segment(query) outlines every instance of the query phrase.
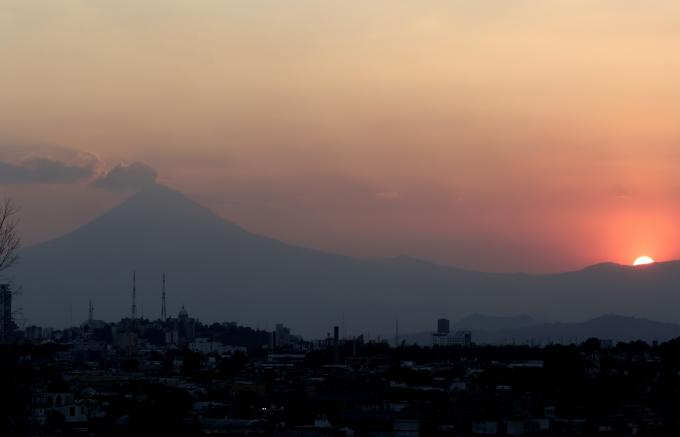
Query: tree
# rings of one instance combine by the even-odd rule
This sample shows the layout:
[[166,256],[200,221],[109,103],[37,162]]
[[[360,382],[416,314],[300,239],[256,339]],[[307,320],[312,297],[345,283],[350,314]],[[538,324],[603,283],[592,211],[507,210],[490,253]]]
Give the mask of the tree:
[[14,203],[11,199],[7,198],[0,205],[0,272],[7,270],[15,264],[18,260],[18,251],[20,247],[20,239],[17,230],[18,220],[16,217],[18,210]]
[[[20,239],[17,232],[18,220],[16,217],[18,209],[11,199],[7,198],[0,202],[0,274],[4,271],[12,267],[18,260],[18,251],[20,247]],[[12,313],[10,324],[16,330],[16,325],[14,322],[21,313],[21,311],[15,309]],[[14,297],[19,294],[18,290],[8,284],[12,290],[11,293]],[[10,328],[8,331],[14,330]]]

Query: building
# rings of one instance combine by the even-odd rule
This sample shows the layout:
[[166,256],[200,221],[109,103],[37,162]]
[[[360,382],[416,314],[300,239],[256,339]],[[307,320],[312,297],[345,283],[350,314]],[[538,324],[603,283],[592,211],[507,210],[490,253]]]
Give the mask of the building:
[[3,338],[12,332],[14,326],[12,319],[12,293],[9,284],[0,284],[0,338]]
[[393,437],[420,437],[420,424],[418,420],[400,419],[394,419],[393,424]]
[[30,342],[38,342],[42,340],[43,336],[43,330],[41,327],[37,326],[29,326],[25,328],[25,339]]
[[227,345],[205,338],[197,338],[188,344],[188,347],[191,351],[204,354],[208,354],[231,355],[236,352],[247,353],[247,348],[238,346]]
[[472,427],[471,431],[473,435],[497,435],[499,430],[498,421],[488,420],[486,421],[477,421],[472,423]]
[[166,323],[166,344],[173,344],[185,348],[195,339],[195,332],[196,320],[189,317],[188,312],[183,305],[176,319],[168,319]]
[[445,334],[435,333],[433,335],[433,346],[447,347],[452,346],[454,345],[453,340],[453,336],[449,334]]
[[45,425],[51,413],[58,413],[63,419],[64,423],[82,423],[88,421],[88,412],[83,402],[77,401],[72,393],[68,392],[33,392],[31,402],[31,416],[34,422],[39,425]]
[[455,334],[451,334],[450,329],[450,324],[448,319],[438,319],[437,324],[437,332],[432,334],[432,341],[433,346],[450,347],[450,346],[471,347],[471,331],[467,330],[460,330],[455,332]]
[[290,329],[282,324],[276,324],[274,332],[272,336],[272,341],[271,341],[273,348],[280,348],[288,346],[291,342],[291,333]]
[[471,331],[467,330],[461,330],[456,332],[453,336],[453,345],[455,346],[470,347],[472,343],[471,340]]
[[450,332],[450,323],[448,319],[442,318],[437,320],[437,333],[442,334],[449,334]]

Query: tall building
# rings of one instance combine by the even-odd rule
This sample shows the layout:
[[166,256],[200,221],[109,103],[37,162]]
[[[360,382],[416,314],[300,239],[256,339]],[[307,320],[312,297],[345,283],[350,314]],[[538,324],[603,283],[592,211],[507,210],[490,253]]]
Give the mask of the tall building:
[[290,329],[282,324],[276,324],[275,329],[275,333],[276,347],[284,347],[290,344],[290,340],[291,333]]
[[449,334],[450,330],[450,324],[449,320],[444,318],[440,318],[437,322],[437,332],[440,334]]
[[456,346],[467,347],[471,346],[471,331],[463,330],[456,331],[455,334],[451,334],[449,320],[443,318],[437,320],[437,332],[432,334],[433,346],[443,346],[441,347]]
[[0,284],[0,338],[3,338],[11,332],[13,328],[12,315],[12,293],[9,284]]

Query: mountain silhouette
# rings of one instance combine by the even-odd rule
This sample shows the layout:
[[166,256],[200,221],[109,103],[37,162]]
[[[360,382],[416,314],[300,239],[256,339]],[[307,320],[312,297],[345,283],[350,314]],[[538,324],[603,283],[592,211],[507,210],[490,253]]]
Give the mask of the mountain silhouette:
[[538,324],[536,320],[528,315],[508,316],[491,316],[478,313],[474,313],[453,324],[453,328],[457,329],[494,331],[512,329],[524,328]]
[[[663,342],[680,336],[680,325],[671,323],[664,323],[642,318],[608,314],[581,322],[566,323],[562,322],[552,323],[539,323],[527,316],[502,317],[473,314],[455,324],[455,329],[467,329],[471,330],[474,341],[479,344],[493,344],[498,345],[517,344],[545,345],[554,343],[561,344],[579,343],[593,337],[609,340],[616,342],[622,341],[626,342],[641,340],[649,342],[657,341]],[[405,334],[402,338],[407,344],[417,344],[423,346],[428,346],[432,344],[432,332],[427,332]]]
[[486,335],[486,340],[492,343],[531,343],[535,344],[564,343],[578,343],[593,337],[615,341],[631,341],[642,340],[650,343],[654,341],[662,342],[680,336],[680,324],[663,323],[636,317],[628,317],[612,314],[608,314],[579,323],[545,323],[497,332],[482,334],[482,338]]
[[161,272],[167,272],[168,311],[175,314],[184,304],[190,314],[206,321],[235,321],[270,330],[279,321],[307,336],[322,337],[344,318],[346,336],[364,333],[391,335],[395,319],[399,319],[403,330],[420,331],[434,325],[436,318],[445,317],[455,320],[473,312],[504,314],[535,314],[547,319],[568,321],[589,319],[610,312],[674,321],[680,304],[680,263],[659,263],[641,268],[604,264],[574,272],[546,275],[483,273],[442,266],[404,256],[368,261],[291,245],[252,233],[221,217],[177,192],[158,184],[134,195],[120,205],[67,235],[21,250],[21,262],[14,270],[14,280],[23,287],[17,303],[29,323],[60,327],[71,321],[78,323],[87,317],[88,300],[93,299],[96,318],[114,320],[130,314],[132,270],[137,272],[138,315],[156,319],[160,315]]

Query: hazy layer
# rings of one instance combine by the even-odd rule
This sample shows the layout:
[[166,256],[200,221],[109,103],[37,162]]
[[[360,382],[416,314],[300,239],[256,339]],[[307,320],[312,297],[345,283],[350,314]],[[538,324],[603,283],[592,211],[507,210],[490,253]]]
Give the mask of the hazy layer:
[[[563,270],[603,260],[627,262],[644,253],[661,259],[680,257],[678,223],[680,81],[680,5],[671,1],[418,1],[326,2],[310,1],[72,1],[4,0],[0,5],[0,159],[18,162],[41,144],[54,144],[97,155],[103,162],[142,161],[157,169],[162,181],[187,193],[252,230],[300,244],[366,257],[403,253],[481,270]],[[42,240],[73,228],[122,198],[79,183],[2,186],[22,204],[27,242]]]

